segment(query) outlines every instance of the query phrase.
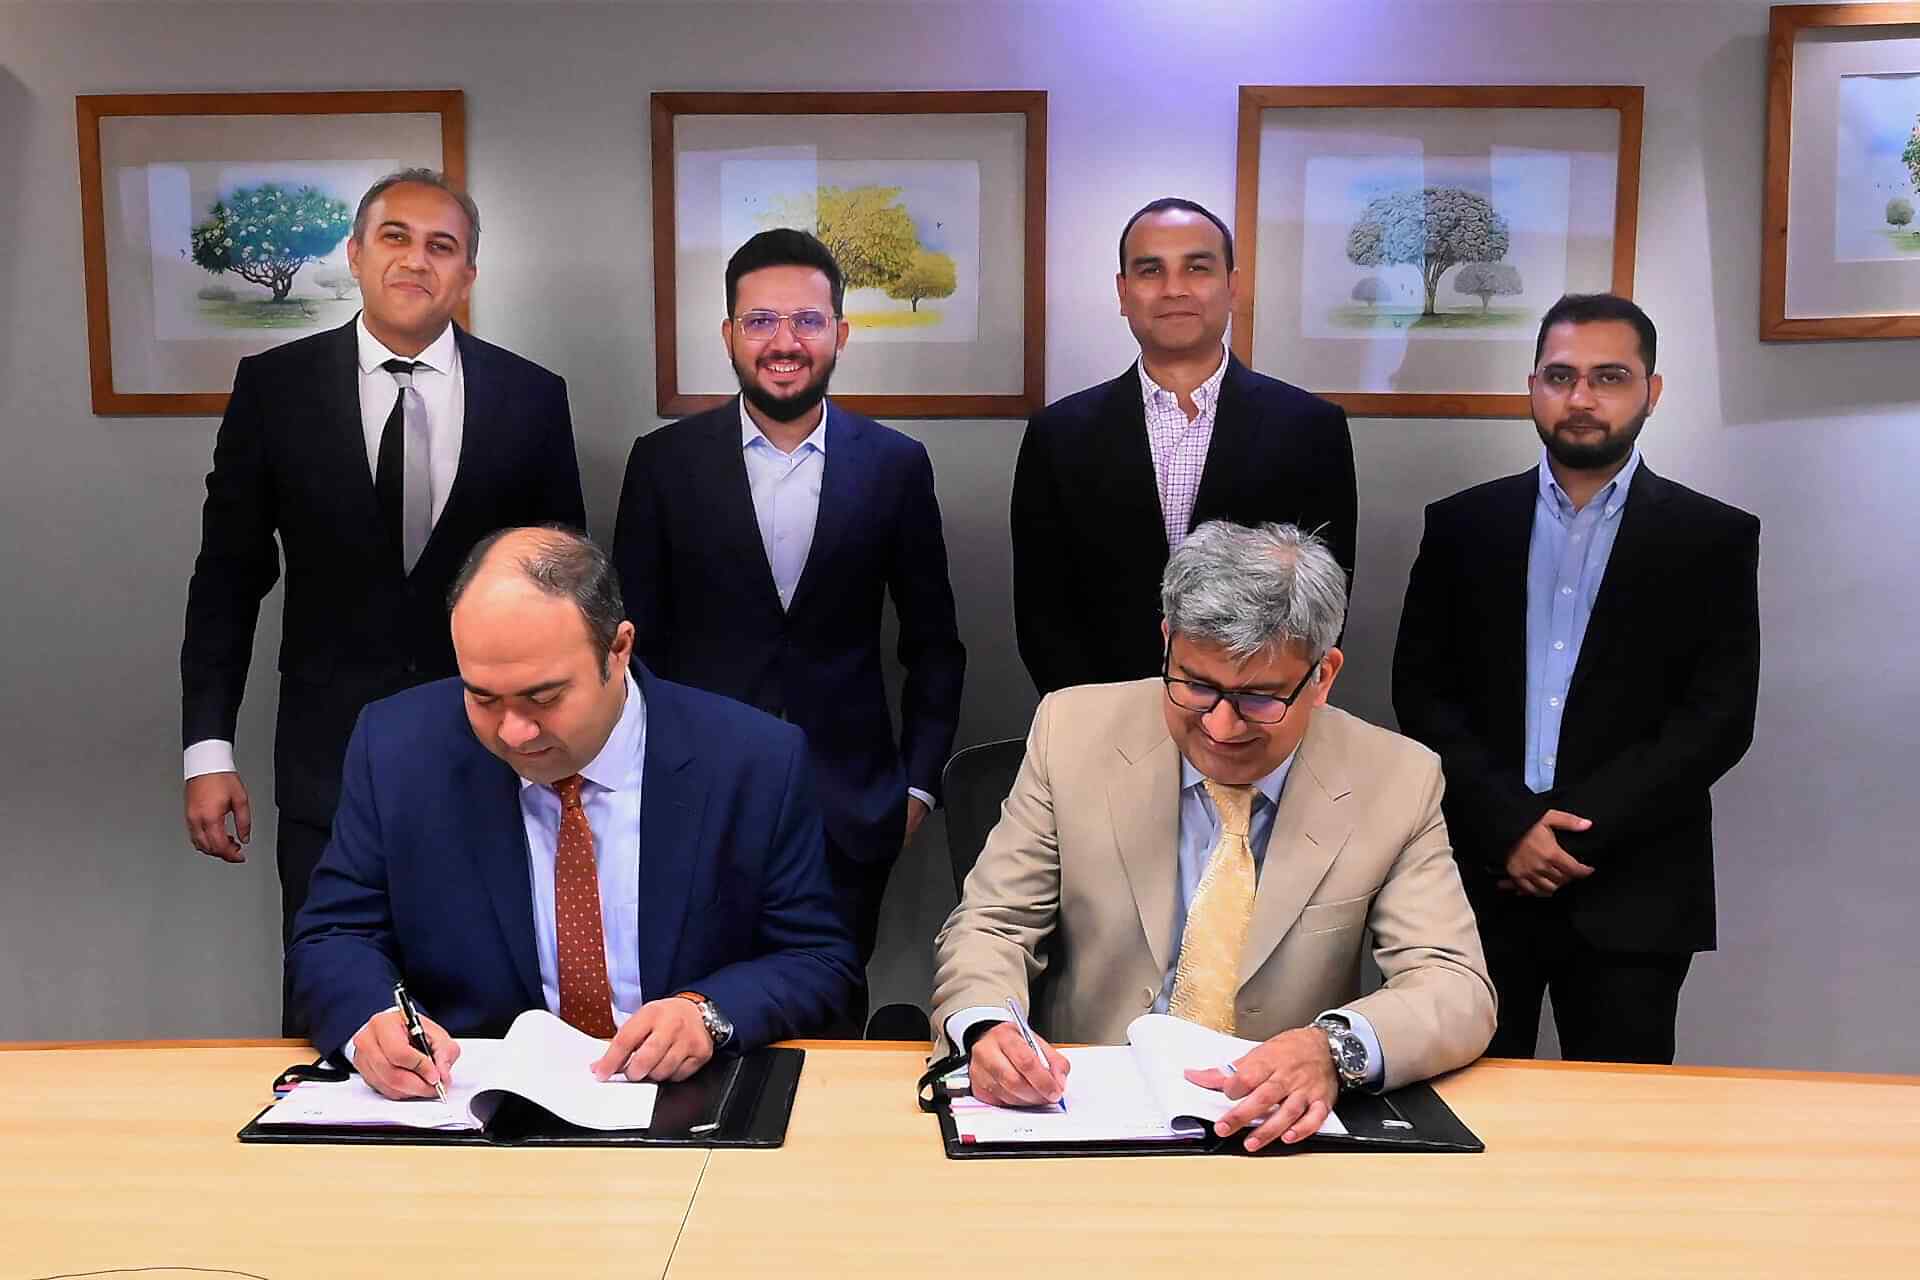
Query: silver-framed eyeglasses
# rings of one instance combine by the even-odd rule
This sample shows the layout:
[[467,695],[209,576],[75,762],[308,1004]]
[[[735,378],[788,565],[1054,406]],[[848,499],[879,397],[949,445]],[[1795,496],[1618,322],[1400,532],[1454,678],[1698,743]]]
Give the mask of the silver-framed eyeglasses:
[[756,341],[771,340],[778,332],[783,322],[788,323],[795,337],[802,340],[818,339],[828,332],[837,316],[814,308],[807,308],[788,313],[782,313],[756,308],[732,319],[746,338]]
[[1584,371],[1564,364],[1550,364],[1541,369],[1537,376],[1541,384],[1554,395],[1570,395],[1583,379],[1595,396],[1614,396],[1628,393],[1642,376],[1625,366],[1615,364],[1603,365]]
[[1211,684],[1170,675],[1170,651],[1163,660],[1162,678],[1169,700],[1182,709],[1202,714],[1209,713],[1222,701],[1230,703],[1238,717],[1246,722],[1271,725],[1282,721],[1292,706],[1312,681],[1321,664],[1316,660],[1291,692],[1283,695],[1273,691],[1250,689],[1225,690]]

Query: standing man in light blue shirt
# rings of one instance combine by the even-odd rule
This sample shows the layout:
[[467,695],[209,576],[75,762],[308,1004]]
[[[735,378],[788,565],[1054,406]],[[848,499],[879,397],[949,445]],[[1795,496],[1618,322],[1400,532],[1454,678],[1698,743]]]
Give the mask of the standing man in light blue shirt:
[[1609,294],[1564,297],[1543,318],[1529,393],[1543,454],[1536,468],[1459,493],[1428,508],[1425,536],[1410,578],[1395,661],[1394,702],[1404,730],[1441,754],[1446,768],[1448,822],[1500,996],[1500,1023],[1490,1054],[1532,1057],[1543,999],[1550,992],[1562,1051],[1570,1059],[1672,1062],[1679,995],[1693,955],[1716,945],[1709,787],[1740,759],[1752,737],[1759,666],[1756,518],[1654,474],[1636,444],[1662,393],[1653,323],[1636,304]]
[[[650,668],[666,677],[739,699],[803,728],[817,768],[833,880],[865,964],[872,957],[885,885],[900,850],[938,801],[941,773],[956,731],[964,665],[931,462],[921,443],[830,402],[826,395],[839,352],[849,338],[841,270],[824,244],[802,230],[776,229],[752,237],[728,262],[721,335],[742,390],[738,400],[643,436],[632,449],[619,508],[613,557],[637,628],[636,652]],[[897,740],[881,663],[882,614],[889,598],[899,621],[898,654],[904,673]],[[858,1033],[863,990],[846,1031]]]

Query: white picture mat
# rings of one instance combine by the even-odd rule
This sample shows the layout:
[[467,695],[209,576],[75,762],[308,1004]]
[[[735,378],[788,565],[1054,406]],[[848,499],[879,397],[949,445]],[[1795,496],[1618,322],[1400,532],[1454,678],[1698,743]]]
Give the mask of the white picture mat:
[[[1253,364],[1262,371],[1322,392],[1443,394],[1520,394],[1532,363],[1533,326],[1519,322],[1491,331],[1370,330],[1365,341],[1322,335],[1302,320],[1310,286],[1324,296],[1323,277],[1341,270],[1415,279],[1415,267],[1366,268],[1328,260],[1329,246],[1344,245],[1347,226],[1312,226],[1308,205],[1310,165],[1333,158],[1347,164],[1365,158],[1408,173],[1432,161],[1437,172],[1457,172],[1466,163],[1565,174],[1565,189],[1540,207],[1565,208],[1565,227],[1546,227],[1534,216],[1514,231],[1540,282],[1528,281],[1523,300],[1537,316],[1559,295],[1544,296],[1557,280],[1561,291],[1598,291],[1612,288],[1621,115],[1610,109],[1489,108],[1283,108],[1262,112]],[[1461,305],[1452,288],[1457,266],[1442,281],[1438,302]],[[1564,243],[1563,255],[1551,268],[1540,265],[1555,243]]]
[[1788,192],[1788,227],[1785,315],[1790,319],[1920,314],[1920,258],[1890,261],[1837,261],[1836,201],[1842,148],[1841,87],[1843,77],[1920,72],[1920,26],[1812,29],[1801,34],[1794,46],[1792,121]]
[[[791,186],[811,168],[827,186],[854,174],[869,182],[895,166],[907,182],[936,175],[961,188],[964,173],[977,173],[977,211],[956,218],[967,227],[958,241],[976,246],[972,272],[956,256],[961,286],[954,297],[933,305],[968,310],[975,319],[970,341],[960,329],[925,338],[904,336],[910,331],[853,330],[836,368],[832,391],[838,394],[1020,394],[1024,388],[1026,120],[1021,114],[943,114],[798,117],[683,115],[675,119],[675,291],[678,389],[683,395],[733,394],[738,387],[719,332],[725,313],[725,261],[758,226],[741,183],[757,169]],[[849,294],[847,308],[872,300]]]
[[[217,393],[229,390],[238,360],[324,327],[239,331],[230,336],[169,336],[192,332],[177,314],[167,314],[160,304],[186,277],[173,278],[181,246],[154,244],[153,226],[177,223],[179,210],[152,208],[150,190],[178,185],[167,175],[227,170],[236,175],[319,169],[345,180],[370,173],[365,184],[404,165],[442,168],[442,117],[434,113],[344,115],[108,116],[100,120],[102,196],[114,390],[120,394]],[[251,287],[228,274],[218,277],[187,264],[206,283],[232,283],[242,293]],[[365,187],[341,197],[353,206]],[[350,305],[337,319],[342,323],[354,313]],[[344,262],[344,249],[328,256]]]

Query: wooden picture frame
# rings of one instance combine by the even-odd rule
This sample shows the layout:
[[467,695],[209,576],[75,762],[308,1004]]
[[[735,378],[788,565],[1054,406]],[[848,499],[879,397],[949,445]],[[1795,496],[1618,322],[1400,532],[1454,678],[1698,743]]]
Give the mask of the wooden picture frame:
[[[1855,192],[1877,204],[1887,184],[1873,179],[1889,162],[1872,144],[1849,146],[1847,140],[1864,138],[1848,117],[1872,109],[1869,101],[1847,102],[1850,81],[1911,80],[1905,112],[1912,113],[1920,101],[1920,2],[1777,5],[1770,12],[1760,331],[1762,341],[1920,338],[1920,233],[1867,226],[1868,215],[1854,216]],[[1920,204],[1920,163],[1896,180],[1905,184],[1906,217]],[[1820,75],[1809,65],[1796,83],[1796,64],[1819,55],[1822,32],[1837,36]],[[1871,256],[1898,251],[1874,246],[1869,231],[1891,242],[1904,242],[1909,258]],[[1899,71],[1874,66],[1877,54],[1900,59]],[[1892,225],[1895,199],[1888,199],[1881,216]],[[1914,142],[1920,144],[1920,128],[1908,114]]]
[[[203,93],[76,96],[76,111],[92,410],[101,415],[217,415],[224,412],[237,359],[343,321],[352,280],[336,265],[327,297],[294,294],[300,275],[343,253],[344,239],[315,257],[313,239],[276,260],[277,281],[242,279],[231,253],[207,267],[198,255],[216,253],[197,242],[200,231],[213,225],[211,211],[199,207],[213,191],[222,211],[242,173],[261,185],[243,189],[258,194],[271,182],[282,193],[310,184],[329,237],[374,179],[397,168],[417,165],[437,169],[463,187],[466,179],[464,94],[458,90],[424,91]],[[238,298],[230,279],[270,290],[268,299]],[[266,310],[272,304],[301,306],[283,317]],[[195,293],[182,292],[203,275],[209,283]],[[325,174],[326,187],[304,180]]]
[[[1242,86],[1239,98],[1236,219],[1240,293],[1234,316],[1233,349],[1243,362],[1307,387],[1361,417],[1527,417],[1524,372],[1530,368],[1538,317],[1562,291],[1606,291],[1632,296],[1645,96],[1640,86]],[[1499,238],[1473,251],[1494,256],[1454,260],[1431,271],[1431,260],[1382,256],[1386,238],[1360,250],[1377,266],[1412,268],[1419,279],[1364,277],[1345,296],[1331,292],[1362,259],[1352,256],[1364,218],[1378,232],[1377,203],[1418,195],[1420,188],[1473,201]],[[1269,113],[1279,113],[1298,137],[1281,158],[1298,185],[1299,212],[1263,225],[1262,172]],[[1485,286],[1478,315],[1467,303],[1439,312],[1436,291],[1450,269],[1456,287],[1469,263],[1487,264],[1472,283]],[[1438,187],[1433,166],[1473,166],[1486,168],[1487,197],[1458,186]],[[1502,182],[1525,201],[1518,234],[1490,203]],[[1504,262],[1509,241],[1544,267],[1545,284],[1524,283],[1518,267]],[[1255,364],[1263,311],[1272,340],[1289,346]],[[1491,295],[1517,293],[1524,305],[1489,311]],[[1423,310],[1385,304],[1417,291],[1424,284]],[[1277,161],[1266,177],[1270,193],[1283,184]],[[1461,147],[1469,152],[1428,154],[1427,147]],[[1559,120],[1538,115],[1544,111],[1576,113]],[[1591,218],[1595,227],[1574,227],[1575,217]],[[1487,338],[1450,330],[1489,330]],[[1337,264],[1331,244],[1346,246]],[[1420,216],[1433,216],[1430,195]]]
[[[852,336],[837,362],[833,399],[855,412],[890,418],[1012,418],[1029,416],[1044,406],[1047,95],[1044,91],[656,93],[650,98],[657,408],[661,416],[678,417],[720,405],[737,392],[721,343],[724,261],[756,228],[816,221],[819,193],[851,194],[874,186],[840,188],[837,182],[894,183],[886,212],[911,217],[917,251],[947,257],[950,303],[900,312],[899,277],[858,287],[867,313],[851,315]],[[959,209],[954,230],[927,210],[935,207]],[[849,272],[847,311],[855,312],[856,278]],[[951,331],[923,339],[910,330],[932,326]],[[1000,262],[1010,246],[1020,249],[1018,264]],[[876,346],[888,352],[886,360],[865,358]]]

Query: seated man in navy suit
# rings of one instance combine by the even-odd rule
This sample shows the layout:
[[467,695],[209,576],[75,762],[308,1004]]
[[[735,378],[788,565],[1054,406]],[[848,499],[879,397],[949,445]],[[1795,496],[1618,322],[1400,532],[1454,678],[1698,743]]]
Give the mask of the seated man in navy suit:
[[[740,703],[660,680],[632,660],[633,634],[608,557],[583,536],[550,527],[499,532],[477,545],[450,590],[451,631],[460,674],[368,705],[348,744],[341,802],[287,956],[294,997],[321,1052],[346,1056],[372,1086],[390,1097],[430,1096],[458,1058],[457,1036],[500,1036],[521,1011],[543,1007],[612,1046],[592,1068],[600,1078],[683,1080],[715,1055],[824,1029],[842,1012],[857,979],[855,946],[830,890],[819,811],[801,731]],[[433,1058],[413,1051],[391,1003],[400,979],[424,1012]]]

